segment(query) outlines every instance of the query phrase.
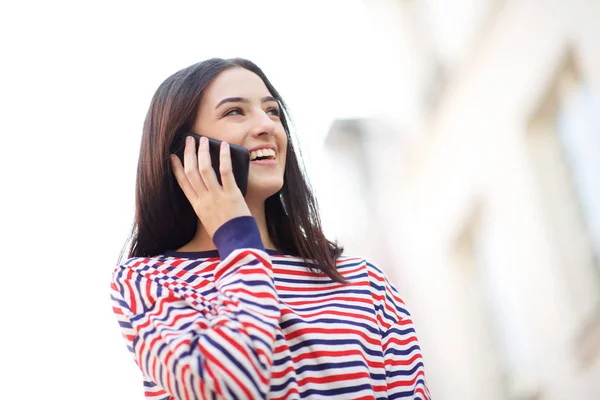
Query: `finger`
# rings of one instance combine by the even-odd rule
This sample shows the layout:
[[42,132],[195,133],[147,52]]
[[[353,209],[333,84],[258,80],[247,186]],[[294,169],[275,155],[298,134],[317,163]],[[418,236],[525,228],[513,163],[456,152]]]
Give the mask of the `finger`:
[[171,161],[172,169],[175,176],[176,180],[184,193],[187,199],[191,202],[198,196],[189,182],[185,174],[183,166],[178,156],[172,154],[170,155]]
[[192,137],[188,136],[186,140],[184,152],[184,167],[185,175],[197,195],[200,195],[204,193],[208,190],[198,170],[198,161],[195,153],[195,141]]
[[198,165],[198,170],[206,187],[208,191],[215,190],[220,186],[215,173],[214,169],[212,168],[211,155],[210,155],[208,139],[205,137],[201,137],[200,142],[200,146],[197,159]]
[[237,186],[234,175],[233,176],[232,165],[229,143],[224,141],[221,143],[220,154],[220,168],[221,182],[222,180],[224,190],[229,191],[235,189]]

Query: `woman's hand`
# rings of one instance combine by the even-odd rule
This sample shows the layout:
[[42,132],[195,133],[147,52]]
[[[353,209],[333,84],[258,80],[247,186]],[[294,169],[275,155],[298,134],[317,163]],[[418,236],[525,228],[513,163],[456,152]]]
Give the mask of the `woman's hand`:
[[229,144],[225,142],[221,142],[220,155],[220,170],[222,186],[218,182],[216,174],[212,167],[207,137],[201,137],[197,158],[194,149],[195,140],[191,137],[187,137],[184,152],[184,167],[177,155],[171,154],[171,162],[176,179],[208,234],[212,238],[216,230],[227,221],[237,217],[252,215],[237,185],[232,171],[232,167]]

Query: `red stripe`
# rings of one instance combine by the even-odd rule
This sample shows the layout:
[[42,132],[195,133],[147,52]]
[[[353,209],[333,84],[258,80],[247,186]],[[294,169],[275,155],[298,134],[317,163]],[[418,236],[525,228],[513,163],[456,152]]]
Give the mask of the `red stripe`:
[[124,315],[120,307],[114,306],[113,305],[112,309],[115,314],[120,315]]
[[133,270],[129,269],[127,273],[127,276],[125,280],[125,283],[127,286],[129,293],[130,303],[129,301],[130,310],[135,314],[137,314],[137,303],[135,298],[135,294],[133,288],[131,284],[131,280],[133,275]]
[[282,400],[290,398],[293,394],[298,395],[300,394],[295,386],[291,386],[288,390],[283,396],[277,398],[273,398],[270,400]]
[[[240,302],[234,299],[231,299],[231,297],[224,296],[220,299],[224,306],[234,309],[243,308],[240,304]],[[264,312],[256,307],[252,307],[251,311],[255,314],[259,315],[267,319],[272,320],[276,320],[278,317],[273,315],[274,312],[268,310]]]
[[293,286],[288,286],[281,284],[276,285],[279,291],[288,291],[296,293],[299,292],[313,292],[315,293],[333,291],[339,289],[343,290],[354,287],[365,286],[369,286],[369,283],[365,281],[361,282],[355,282],[349,285],[339,284],[331,285],[327,285],[307,287]]
[[384,330],[388,330],[393,324],[388,322],[384,320],[380,312],[377,315],[377,319],[380,325],[380,326],[384,328]]
[[[213,384],[216,394],[220,397],[224,396],[224,393],[220,386],[220,384],[212,369],[212,365],[208,363],[204,362],[204,369],[212,379],[213,380]],[[201,387],[203,388],[201,393],[203,394],[205,389],[204,388],[204,380],[201,380]]]
[[386,351],[390,344],[397,344],[401,346],[406,346],[406,345],[417,341],[417,338],[414,336],[409,336],[408,338],[404,339],[399,338],[394,336],[395,337],[390,337],[383,345],[384,352]]
[[338,358],[343,361],[346,358],[351,355],[356,356],[361,356],[370,368],[384,369],[384,364],[383,360],[379,360],[375,361],[367,359],[362,351],[354,349],[350,350],[346,349],[334,351],[335,350],[317,350],[297,355],[292,355],[295,364],[296,363],[306,360],[316,359],[320,357],[325,357]]
[[420,394],[424,399],[428,399],[428,398],[424,391],[421,387],[420,387],[416,389],[415,392],[416,393]]
[[323,303],[328,305],[332,303],[338,302],[359,303],[365,304],[370,306],[374,305],[371,299],[365,299],[358,297],[347,297],[347,295],[343,296],[339,296],[329,297],[321,299],[310,300],[306,299],[295,300],[285,300],[285,303],[291,306],[303,306]]
[[366,269],[366,264],[364,263],[362,263],[358,265],[357,264],[356,268],[351,269],[347,269],[345,268],[340,271],[345,276],[353,274],[357,272],[360,272]]
[[362,371],[360,372],[348,373],[346,372],[338,375],[332,374],[326,374],[322,376],[311,376],[298,380],[298,386],[302,387],[303,386],[309,383],[320,384],[324,384],[341,382],[353,380],[364,379],[369,379],[370,377],[369,373]]
[[388,390],[390,389],[394,389],[398,387],[413,387],[417,384],[416,383],[419,378],[424,376],[424,373],[422,369],[420,369],[412,380],[394,380],[390,382],[388,382]]
[[276,302],[278,300],[277,299],[273,293],[265,292],[260,292],[256,291],[254,292],[246,289],[240,286],[241,287],[229,287],[225,289],[225,293],[230,292],[234,292],[237,294],[242,293],[254,298],[267,299],[272,300]]
[[147,301],[151,304],[153,304],[155,303],[155,299],[153,295],[151,290],[153,282],[149,279],[147,279],[146,282],[146,297]]
[[166,394],[165,390],[157,392],[144,391],[144,393],[145,397],[153,397],[162,396]]
[[302,310],[298,310],[292,311],[291,309],[283,308],[281,311],[281,316],[291,315],[296,316],[303,318],[319,317],[333,317],[331,316],[350,317],[355,318],[364,322],[369,322],[376,326],[377,322],[371,315],[365,314],[360,314],[349,312],[340,311],[332,309],[327,309],[311,312],[303,312]]
[[295,370],[294,366],[290,364],[285,369],[272,371],[271,380],[278,379],[285,377],[290,373],[294,372]]
[[186,364],[181,370],[181,375],[180,373],[181,378],[180,383],[183,386],[185,399],[190,399],[190,395],[186,384],[187,380],[185,374],[186,376],[186,372],[190,372],[190,368],[189,364]]
[[395,323],[402,326],[409,325],[413,325],[413,321],[409,318],[404,318],[400,320]]
[[194,289],[199,291],[210,285],[214,285],[214,282],[211,281],[207,279],[199,279],[201,280],[197,283],[191,286]]
[[275,331],[268,331],[259,325],[258,324],[254,324],[247,322],[243,321],[240,321],[242,325],[246,330],[253,329],[257,330],[259,332],[265,336],[271,341],[274,340],[275,335]]
[[394,367],[397,366],[408,366],[412,365],[415,361],[423,359],[420,353],[416,352],[410,359],[386,359],[385,362],[386,366]]
[[285,337],[288,341],[296,338],[300,336],[319,337],[313,335],[318,334],[329,335],[329,337],[338,337],[344,335],[360,336],[363,340],[375,346],[380,346],[380,339],[370,337],[361,331],[356,329],[336,327],[328,328],[308,327],[306,328],[299,328],[290,333],[286,333]]
[[327,278],[322,282],[328,282],[329,278],[326,274],[318,273],[316,274],[310,271],[304,270],[306,269],[300,270],[293,270],[285,268],[273,267],[273,273],[284,276],[286,275],[290,276],[313,277],[320,277]]

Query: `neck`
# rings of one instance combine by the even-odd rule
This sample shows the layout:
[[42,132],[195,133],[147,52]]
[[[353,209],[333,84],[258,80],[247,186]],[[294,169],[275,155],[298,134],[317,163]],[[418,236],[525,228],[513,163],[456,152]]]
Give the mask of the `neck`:
[[[261,237],[263,244],[266,249],[270,249],[277,250],[269,236],[267,226],[264,201],[254,203],[247,201],[250,212],[255,219],[260,232]],[[191,241],[181,247],[178,251],[190,252],[212,250],[216,249],[216,247],[206,231],[198,219],[197,229],[195,234]]]

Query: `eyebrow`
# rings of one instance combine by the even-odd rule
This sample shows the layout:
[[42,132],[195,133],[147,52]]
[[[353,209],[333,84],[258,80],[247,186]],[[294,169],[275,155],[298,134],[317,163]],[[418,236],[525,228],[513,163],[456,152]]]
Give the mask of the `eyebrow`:
[[[239,103],[239,102],[244,103],[248,103],[250,102],[248,98],[238,97],[227,97],[229,98],[225,98],[219,102],[215,108],[219,108],[223,104],[232,102]],[[270,96],[266,96],[261,99],[262,104],[263,103],[272,101],[277,102],[277,101],[274,97]]]

